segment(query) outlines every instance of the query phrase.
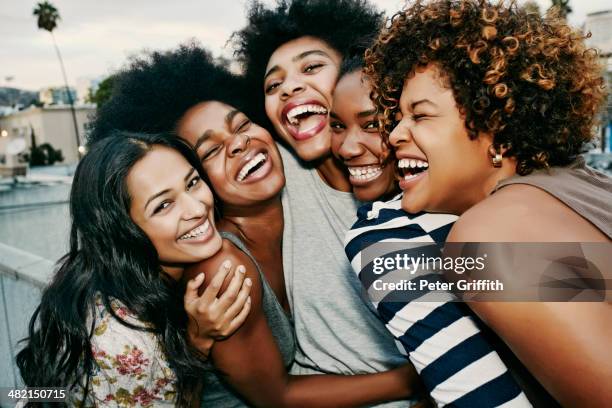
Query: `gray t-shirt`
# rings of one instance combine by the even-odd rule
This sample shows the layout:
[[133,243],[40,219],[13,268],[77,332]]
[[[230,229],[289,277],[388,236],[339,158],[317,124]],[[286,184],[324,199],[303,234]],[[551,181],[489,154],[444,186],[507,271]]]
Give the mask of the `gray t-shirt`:
[[[326,185],[315,169],[306,168],[284,146],[279,146],[283,160],[286,179],[286,186],[282,195],[284,219],[283,252],[283,264],[288,296],[295,327],[297,346],[295,362],[291,370],[291,374],[360,374],[384,371],[406,363],[406,357],[401,355],[392,337],[372,310],[361,298],[362,287],[345,254],[343,243],[345,235],[354,221],[359,203],[352,194],[338,191]],[[409,406],[405,401],[384,406]]]

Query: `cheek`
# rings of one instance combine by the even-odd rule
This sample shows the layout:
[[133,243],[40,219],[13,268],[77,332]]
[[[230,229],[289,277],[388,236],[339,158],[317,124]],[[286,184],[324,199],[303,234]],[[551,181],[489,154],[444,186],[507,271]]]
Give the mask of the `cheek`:
[[264,103],[266,114],[271,122],[276,126],[276,125],[279,121],[279,120],[275,112],[277,105],[276,98],[273,96],[266,96],[264,100]]

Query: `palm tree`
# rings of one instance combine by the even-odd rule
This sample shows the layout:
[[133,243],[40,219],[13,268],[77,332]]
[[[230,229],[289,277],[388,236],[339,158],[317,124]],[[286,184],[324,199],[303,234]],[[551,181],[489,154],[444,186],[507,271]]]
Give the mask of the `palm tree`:
[[557,7],[559,11],[559,16],[565,19],[566,19],[568,15],[572,12],[572,8],[569,4],[569,0],[552,0],[552,5],[553,7]]
[[57,26],[58,22],[61,18],[57,9],[52,4],[45,0],[44,2],[39,2],[33,11],[33,15],[37,17],[37,24],[38,28],[48,31],[51,35],[56,53],[60,62],[61,69],[71,110],[77,145],[78,155],[80,159],[81,155],[79,147],[81,146],[73,98],[69,88],[65,69],[62,57],[54,36],[53,31]]

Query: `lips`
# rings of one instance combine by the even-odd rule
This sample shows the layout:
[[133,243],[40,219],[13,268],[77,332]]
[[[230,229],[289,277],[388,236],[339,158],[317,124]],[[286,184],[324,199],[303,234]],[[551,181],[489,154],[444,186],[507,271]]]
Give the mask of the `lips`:
[[272,164],[267,150],[263,148],[249,152],[241,161],[237,173],[235,176],[235,180],[240,183],[249,183],[257,181],[267,176],[270,172],[272,168]]
[[397,165],[400,178],[399,186],[403,190],[408,188],[426,175],[429,168],[429,164],[426,160],[421,158],[404,156],[404,157],[398,159]]
[[301,102],[290,102],[284,108],[281,113],[281,120],[283,125],[294,139],[298,141],[306,140],[316,135],[328,125],[328,108],[320,102],[316,100],[308,100]]
[[373,165],[355,166],[347,166],[350,175],[349,180],[351,184],[359,186],[366,184],[376,179],[381,176],[383,172],[382,167],[378,164]]
[[212,227],[210,222],[207,218],[200,222],[194,227],[180,235],[177,240],[181,242],[193,242],[195,241],[200,242],[208,238],[212,233]]

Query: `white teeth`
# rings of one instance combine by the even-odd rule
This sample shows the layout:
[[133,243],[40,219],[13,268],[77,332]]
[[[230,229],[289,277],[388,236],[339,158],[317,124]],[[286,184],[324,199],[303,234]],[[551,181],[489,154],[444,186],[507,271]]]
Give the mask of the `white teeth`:
[[382,174],[382,168],[379,166],[371,166],[369,167],[348,167],[349,172],[351,177],[355,178],[359,180],[368,180],[376,178]]
[[404,176],[404,180],[409,180],[418,176],[418,174],[409,174]]
[[429,166],[428,162],[417,159],[400,159],[398,162],[398,168],[428,168]]
[[293,108],[287,112],[287,119],[289,123],[295,126],[299,125],[299,121],[296,117],[306,112],[318,114],[327,114],[328,110],[319,105],[313,104],[309,104],[305,105],[301,105]]
[[210,224],[209,220],[206,220],[203,224],[197,227],[180,237],[179,240],[185,240],[197,237],[202,235],[207,232],[210,226]]
[[252,159],[243,166],[239,173],[237,177],[237,181],[242,181],[247,175],[252,168],[260,163],[265,161],[266,157],[263,153],[259,153]]

